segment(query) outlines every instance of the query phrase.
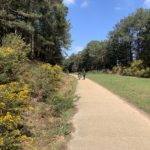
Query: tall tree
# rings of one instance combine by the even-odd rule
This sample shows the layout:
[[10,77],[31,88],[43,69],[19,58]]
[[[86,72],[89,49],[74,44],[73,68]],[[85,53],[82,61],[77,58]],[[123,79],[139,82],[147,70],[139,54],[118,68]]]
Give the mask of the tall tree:
[[147,21],[146,26],[145,24],[145,28],[142,34],[141,33],[142,38],[143,36],[141,44],[142,49],[141,54],[141,58],[144,62],[147,67],[150,67],[150,17]]
[[31,43],[31,57],[37,58],[47,62],[53,63],[51,64],[61,63],[62,57],[62,49],[65,49],[69,47],[70,43],[70,37],[69,30],[70,26],[69,23],[66,18],[68,11],[67,7],[63,4],[62,0],[36,0],[38,1],[30,0],[22,0],[14,1],[16,0],[11,0],[3,1],[5,0],[0,0],[0,36],[2,37],[9,33],[14,33],[21,34],[28,43]]

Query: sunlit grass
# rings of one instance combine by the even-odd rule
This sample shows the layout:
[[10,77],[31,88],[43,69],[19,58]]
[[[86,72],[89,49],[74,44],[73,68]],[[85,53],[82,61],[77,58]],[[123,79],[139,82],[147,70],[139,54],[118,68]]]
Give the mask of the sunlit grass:
[[129,102],[133,104],[139,108],[150,114],[150,79],[137,78],[120,76],[116,75],[103,74],[97,73],[89,73],[88,76],[88,78],[94,81],[108,89],[114,93],[117,94]]

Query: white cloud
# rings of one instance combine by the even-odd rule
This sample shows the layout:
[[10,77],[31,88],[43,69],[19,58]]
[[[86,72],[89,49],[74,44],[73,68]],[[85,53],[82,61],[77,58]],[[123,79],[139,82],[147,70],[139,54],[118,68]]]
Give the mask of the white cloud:
[[144,0],[144,3],[145,7],[150,8],[150,0]]
[[122,7],[120,3],[116,4],[117,5],[113,8],[118,11],[122,10]]
[[121,7],[120,6],[116,6],[114,9],[119,11],[120,9],[121,11]]
[[75,47],[74,52],[77,53],[83,50],[84,48],[80,46],[76,46],[78,47]]
[[70,5],[75,3],[75,0],[65,0],[63,1],[65,5]]
[[88,7],[89,4],[88,1],[84,1],[81,5],[82,8],[84,8]]

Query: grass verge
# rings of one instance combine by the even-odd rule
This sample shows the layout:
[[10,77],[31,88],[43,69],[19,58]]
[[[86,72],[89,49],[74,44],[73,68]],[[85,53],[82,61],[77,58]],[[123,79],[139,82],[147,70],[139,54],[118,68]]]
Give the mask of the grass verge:
[[129,77],[114,75],[105,74],[95,73],[89,73],[88,76],[88,78],[103,86],[111,91],[116,94],[120,96],[129,102],[133,104],[137,107],[141,109],[150,115],[150,81],[149,79],[137,78]]
[[34,101],[32,101],[32,106],[34,110],[29,116],[27,119],[27,124],[30,128],[30,129],[33,134],[33,143],[37,150],[66,150],[66,143],[69,136],[72,130],[70,120],[74,113],[74,100],[75,96],[74,95],[76,87],[76,80],[71,76],[63,75],[62,79],[61,88],[52,102],[51,98],[49,103]]

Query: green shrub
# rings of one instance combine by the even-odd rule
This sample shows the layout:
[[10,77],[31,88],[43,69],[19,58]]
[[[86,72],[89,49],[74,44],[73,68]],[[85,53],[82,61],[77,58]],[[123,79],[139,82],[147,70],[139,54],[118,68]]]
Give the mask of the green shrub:
[[[0,49],[0,149],[5,150],[21,150],[24,146],[28,149],[32,149],[32,139],[30,138],[31,134],[24,120],[26,112],[32,109],[30,106],[31,102],[35,102],[35,100],[45,102],[47,102],[43,104],[49,105],[49,114],[59,118],[58,124],[60,127],[57,126],[56,129],[60,135],[68,134],[70,130],[68,128],[69,124],[61,119],[64,112],[73,107],[73,100],[71,97],[67,97],[55,96],[61,84],[62,73],[62,69],[59,65],[52,66],[49,64],[44,64],[35,62],[31,62],[31,61],[27,59],[27,56],[30,51],[30,47],[21,39],[21,37],[14,34],[10,34],[3,38],[2,42],[3,46]],[[44,116],[47,113],[43,110],[44,111],[40,113]]]
[[132,72],[131,68],[124,68],[123,71],[122,75],[131,76],[132,76]]
[[9,47],[13,49],[17,54],[20,59],[25,59],[26,57],[30,52],[31,51],[30,46],[28,43],[27,45],[25,41],[24,43],[24,41],[21,37],[21,36],[16,34],[10,33],[12,34],[9,34],[4,37],[3,36],[2,43],[2,47],[6,48]]
[[110,74],[112,74],[112,71],[108,69],[107,70],[106,68],[105,73]]
[[47,98],[52,99],[50,98],[54,95],[52,94],[55,93],[59,87],[60,82],[61,78],[62,70],[58,65],[52,66],[49,64],[39,64],[35,69],[30,72],[29,72],[31,77],[29,83],[32,90],[32,96],[35,97],[40,101],[45,101],[46,103]]
[[18,63],[18,61],[14,51],[12,48],[0,48],[0,83],[3,84],[1,83],[6,83],[11,80],[14,80],[14,75],[15,77],[14,73]]
[[27,54],[29,50],[29,46],[20,38],[22,37],[13,34],[9,34],[11,35],[8,35],[2,39],[2,48],[0,48],[0,84],[8,83],[8,82],[16,80],[17,76],[19,72],[20,68],[22,65],[27,59]]
[[130,67],[132,70],[137,69],[135,70],[140,70],[144,68],[143,61],[141,60],[137,60],[133,62],[132,62]]
[[147,67],[145,70],[144,76],[142,77],[149,78],[150,76],[150,68]]
[[114,68],[113,66],[112,73],[117,74],[122,74],[123,70],[124,69],[120,66],[115,66]]
[[121,68],[123,67],[114,67],[112,70],[113,73],[118,74],[119,74],[123,75],[128,76],[143,77],[148,78],[150,77],[150,68],[145,68],[143,64],[143,61],[141,60],[137,60],[135,61],[132,63],[131,63],[130,67],[126,68],[127,67]]

